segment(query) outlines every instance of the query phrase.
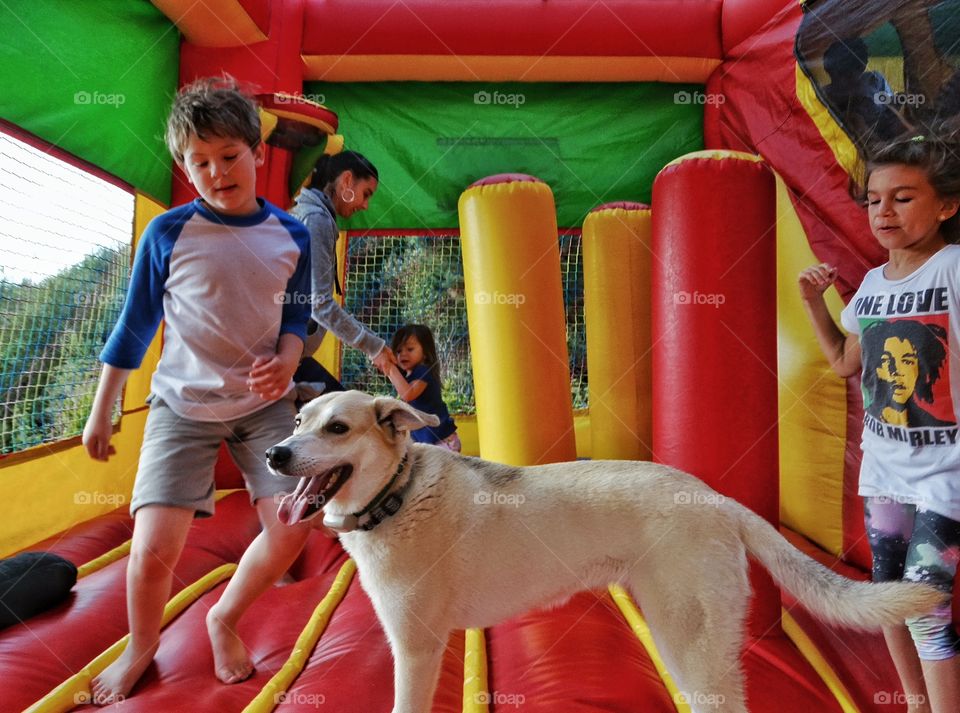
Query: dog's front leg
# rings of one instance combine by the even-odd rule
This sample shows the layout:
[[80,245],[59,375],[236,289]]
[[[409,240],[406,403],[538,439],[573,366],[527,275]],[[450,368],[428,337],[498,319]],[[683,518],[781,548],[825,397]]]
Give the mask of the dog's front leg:
[[420,641],[413,645],[409,642],[390,642],[394,660],[395,701],[392,713],[427,713],[431,710],[445,644],[432,637],[430,641]]

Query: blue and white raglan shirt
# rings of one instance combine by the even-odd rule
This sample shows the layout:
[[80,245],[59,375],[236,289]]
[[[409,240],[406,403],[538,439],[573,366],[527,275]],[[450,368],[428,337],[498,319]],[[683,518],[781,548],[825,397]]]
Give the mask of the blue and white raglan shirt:
[[863,455],[858,494],[871,497],[885,496],[916,504],[955,520],[960,520],[960,352],[960,245],[946,245],[907,277],[895,280],[886,279],[883,265],[868,272],[859,288],[840,316],[846,330],[859,335],[863,367],[861,380],[864,403]]
[[236,217],[216,214],[198,199],[158,216],[146,227],[136,251],[127,298],[115,328],[100,355],[100,361],[120,369],[138,368],[162,318],[166,321],[162,355],[152,379],[151,388],[178,416],[198,421],[226,421],[244,416],[263,408],[268,403],[248,390],[246,382],[255,358],[275,356],[280,335],[290,333],[304,340],[309,313],[310,272],[309,233],[301,223],[267,201],[258,198],[260,209],[252,215]]

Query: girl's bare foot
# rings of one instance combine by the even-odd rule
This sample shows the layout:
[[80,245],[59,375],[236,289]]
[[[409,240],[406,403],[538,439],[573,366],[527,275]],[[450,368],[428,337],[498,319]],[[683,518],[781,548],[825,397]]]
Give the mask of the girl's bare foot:
[[217,614],[217,607],[213,606],[205,617],[214,657],[215,673],[218,679],[224,683],[229,684],[237,683],[245,680],[253,674],[254,667],[246,648],[233,627],[226,625]]
[[103,671],[91,681],[91,694],[92,702],[97,705],[107,705],[121,702],[125,699],[153,660],[158,647],[158,641],[154,641],[151,645],[143,648],[135,648],[131,641],[118,658]]

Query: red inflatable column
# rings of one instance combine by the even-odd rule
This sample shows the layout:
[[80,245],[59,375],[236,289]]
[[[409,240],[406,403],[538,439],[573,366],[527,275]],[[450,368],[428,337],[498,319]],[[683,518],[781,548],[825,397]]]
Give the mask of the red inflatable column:
[[[704,151],[681,157],[664,168],[655,180],[653,191],[652,331],[653,337],[653,459],[697,475],[721,493],[746,505],[775,525],[779,522],[776,283],[775,180],[769,168],[753,155],[726,151]],[[779,633],[780,595],[767,574],[756,567],[750,575],[755,594],[751,612],[751,632],[755,637]]]

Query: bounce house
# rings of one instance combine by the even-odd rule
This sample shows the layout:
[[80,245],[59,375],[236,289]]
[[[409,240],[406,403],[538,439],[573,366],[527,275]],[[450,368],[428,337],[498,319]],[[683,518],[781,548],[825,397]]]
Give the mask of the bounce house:
[[[795,276],[816,261],[837,264],[841,278],[828,296],[835,316],[868,270],[885,259],[849,189],[859,147],[959,109],[960,2],[956,0],[602,0],[218,0],[108,0],[72,3],[2,3],[0,126],[0,256],[0,485],[6,516],[0,528],[0,557],[35,551],[55,553],[77,565],[77,580],[66,600],[0,630],[0,710],[65,711],[90,706],[90,681],[126,644],[125,570],[133,525],[128,509],[162,329],[117,404],[111,460],[92,462],[79,442],[99,371],[97,356],[120,311],[136,240],[152,217],[195,196],[163,146],[164,119],[177,88],[199,77],[228,73],[257,92],[268,147],[257,192],[287,207],[318,155],[350,148],[365,154],[379,169],[380,187],[368,210],[341,224],[340,280],[347,309],[385,338],[403,322],[429,323],[438,336],[445,390],[467,453],[518,466],[584,458],[651,460],[686,470],[762,515],[807,554],[850,578],[869,579],[870,560],[857,488],[863,409],[858,378],[840,379],[830,372],[801,307]],[[393,661],[369,600],[339,542],[315,531],[287,579],[256,601],[238,630],[256,665],[253,677],[229,687],[217,682],[203,619],[260,527],[235,466],[221,453],[215,517],[196,520],[176,570],[157,658],[118,710],[387,712],[393,705]],[[682,694],[663,662],[639,602],[615,586],[449,640],[433,711],[640,712],[723,710],[724,701]],[[881,635],[839,629],[820,623],[756,569],[747,644],[742,659],[750,711],[774,713],[906,711],[906,701]],[[328,338],[316,356],[349,387],[387,395],[391,387],[360,354]],[[840,96],[830,53],[863,45],[865,70],[886,81],[867,104]]]

